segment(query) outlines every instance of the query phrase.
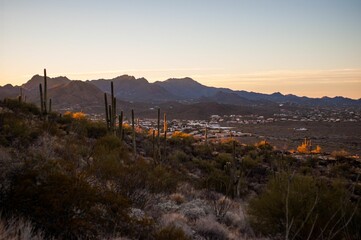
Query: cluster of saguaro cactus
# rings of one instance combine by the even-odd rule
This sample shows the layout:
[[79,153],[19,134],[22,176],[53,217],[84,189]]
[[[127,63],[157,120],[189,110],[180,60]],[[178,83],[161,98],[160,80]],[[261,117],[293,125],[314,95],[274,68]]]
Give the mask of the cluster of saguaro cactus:
[[[118,117],[119,124],[117,132],[116,123],[117,118],[116,111],[116,99],[114,96],[114,86],[112,81],[111,83],[111,95],[110,104],[108,104],[108,98],[106,93],[104,93],[105,112],[106,122],[107,128],[110,133],[118,136],[122,140],[124,139],[124,135],[123,120],[124,116],[123,111],[121,111]],[[135,134],[136,136],[135,130],[134,111],[132,108],[131,112],[132,128],[132,135],[133,153],[135,159],[136,157],[136,141]]]
[[111,97],[109,106],[108,104],[108,100],[107,95],[108,94],[104,93],[105,106],[106,118],[107,130],[114,134],[116,133],[116,99],[114,96],[114,91],[113,82],[111,82]]
[[52,111],[51,110],[52,101],[53,100],[49,99],[49,105],[47,109],[47,100],[48,102],[47,95],[47,82],[46,69],[44,69],[44,91],[41,83],[39,84],[40,100],[41,112],[45,117],[46,120],[47,118],[47,114]]

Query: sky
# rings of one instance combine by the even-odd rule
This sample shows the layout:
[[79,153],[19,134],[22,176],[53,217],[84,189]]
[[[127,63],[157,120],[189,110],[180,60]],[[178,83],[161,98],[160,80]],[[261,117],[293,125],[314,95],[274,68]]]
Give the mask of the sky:
[[76,80],[111,78],[125,74],[146,78],[151,82],[173,78],[190,77],[207,86],[226,87],[233,89],[267,93],[279,92],[286,94],[315,97],[330,96],[344,96],[357,99],[361,97],[361,0],[181,0],[98,0],[0,0],[0,85],[8,84],[19,85],[24,83],[37,73],[41,75],[45,67],[50,77],[63,76]]

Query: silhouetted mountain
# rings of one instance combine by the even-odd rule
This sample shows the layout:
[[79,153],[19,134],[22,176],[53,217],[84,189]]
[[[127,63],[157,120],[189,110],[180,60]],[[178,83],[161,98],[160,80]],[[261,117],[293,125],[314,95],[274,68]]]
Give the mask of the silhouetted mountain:
[[177,98],[168,91],[161,87],[155,84],[149,83],[145,78],[141,78],[137,79],[135,77],[126,75],[122,75],[113,79],[106,80],[104,79],[88,81],[100,89],[105,92],[110,93],[110,82],[113,81],[114,87],[114,94],[117,99],[125,100],[130,101],[145,101],[158,102],[174,100]]
[[[162,106],[163,109],[172,106],[169,111],[180,118],[205,118],[212,114],[225,114],[231,113],[235,114],[246,109],[249,113],[253,110],[268,112],[270,108],[274,110],[279,103],[287,103],[293,107],[300,106],[310,107],[315,106],[348,107],[361,107],[361,100],[355,100],[342,97],[328,98],[330,97],[316,98],[300,97],[293,95],[284,95],[280,93],[266,94],[243,91],[235,91],[225,88],[221,88],[209,87],[201,84],[190,78],[174,79],[169,79],[163,82],[149,83],[146,79],[142,78],[137,79],[132,76],[125,75],[110,79],[104,79],[85,81],[72,81],[65,77],[48,78],[48,98],[52,98],[53,105],[53,109],[61,109],[82,110],[91,113],[104,113],[104,92],[110,94],[110,82],[113,81],[115,95],[118,102],[118,107],[124,110],[137,109],[139,116],[154,115],[154,106]],[[35,75],[26,83],[22,85],[23,93],[28,101],[33,102],[39,105],[39,83],[43,83],[43,76]],[[8,84],[0,88],[0,99],[7,97],[18,97],[21,87]]]
[[100,89],[93,85],[86,82],[80,81],[69,81],[71,82],[58,86],[49,89],[49,95],[54,100],[52,100],[54,104],[63,107],[67,107],[71,103],[75,103],[82,107],[96,106],[104,104],[104,94]]
[[[40,83],[43,84],[44,78],[43,76],[38,75],[34,75],[28,82],[22,85],[23,88],[29,91],[35,90],[38,91],[39,89],[39,85]],[[61,76],[59,77],[51,78],[47,77],[47,84],[49,89],[67,83],[71,81],[66,77],[61,77]]]
[[251,100],[241,97],[237,94],[233,92],[229,92],[229,93],[221,91],[217,91],[214,95],[207,97],[202,97],[198,100],[201,102],[214,102],[223,104],[238,105],[250,105],[259,103],[259,102]]
[[232,92],[232,90],[223,88],[217,88],[205,86],[190,78],[173,78],[162,82],[158,81],[153,84],[155,84],[162,87],[168,91],[169,92],[178,97],[178,99],[185,100],[198,99],[202,97],[208,97],[214,95],[221,90],[221,91],[226,92]]
[[0,95],[1,99],[4,98],[12,98],[16,97],[20,95],[20,87],[18,86],[14,86],[10,84],[7,84],[2,87],[0,87]]

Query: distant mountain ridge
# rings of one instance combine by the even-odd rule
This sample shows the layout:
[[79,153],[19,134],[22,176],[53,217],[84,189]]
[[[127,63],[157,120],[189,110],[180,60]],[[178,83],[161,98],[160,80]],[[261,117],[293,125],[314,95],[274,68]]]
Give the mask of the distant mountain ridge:
[[[301,106],[361,107],[361,99],[356,100],[343,97],[336,97],[332,98],[328,97],[318,98],[300,97],[293,95],[284,95],[280,93],[267,94],[243,91],[232,90],[227,88],[208,87],[190,78],[173,78],[163,81],[159,81],[151,83],[144,78],[136,78],[133,76],[124,75],[111,79],[104,79],[81,81],[70,80],[66,77],[47,78],[48,80],[49,97],[53,98],[54,109],[61,108],[72,107],[76,106],[80,109],[86,109],[92,111],[95,109],[100,112],[103,107],[104,101],[104,92],[110,94],[110,82],[112,81],[114,85],[115,96],[123,105],[127,105],[134,103],[143,103],[143,106],[149,107],[169,102],[177,102],[183,104],[198,104],[194,106],[207,106],[203,103],[215,103],[219,109],[219,104],[227,106],[231,110],[230,106],[267,107],[274,107],[282,103],[295,104]],[[30,80],[21,86],[23,90],[23,94],[27,96],[27,100],[38,104],[39,100],[39,84],[43,82],[43,76],[38,75],[34,75]],[[0,88],[0,99],[7,97],[17,97],[21,87],[8,84]]]

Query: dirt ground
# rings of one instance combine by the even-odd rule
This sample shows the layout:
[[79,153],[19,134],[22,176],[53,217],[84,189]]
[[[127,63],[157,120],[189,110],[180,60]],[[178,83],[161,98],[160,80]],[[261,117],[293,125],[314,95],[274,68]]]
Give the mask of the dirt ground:
[[[296,149],[302,142],[305,137],[311,140],[313,146],[319,145],[324,152],[330,153],[336,150],[345,150],[351,154],[356,154],[361,155],[361,122],[339,122],[335,123],[323,122],[301,122],[281,121],[272,123],[249,125],[235,125],[236,129],[244,133],[251,133],[252,136],[239,138],[240,141],[249,144],[255,143],[264,139],[268,141],[279,149],[284,150]],[[305,128],[307,131],[300,131],[295,129]]]

